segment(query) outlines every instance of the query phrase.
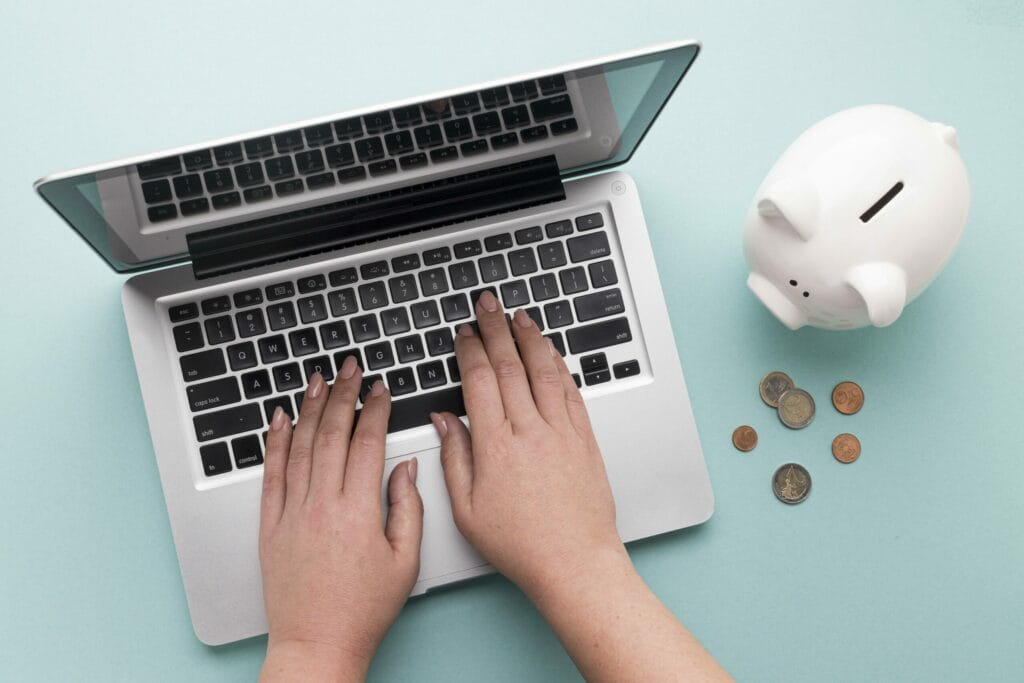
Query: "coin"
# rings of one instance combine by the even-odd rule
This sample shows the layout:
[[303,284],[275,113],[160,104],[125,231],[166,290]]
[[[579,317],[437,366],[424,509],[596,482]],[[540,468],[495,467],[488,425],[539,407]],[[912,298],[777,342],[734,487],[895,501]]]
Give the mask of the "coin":
[[757,432],[751,427],[746,425],[741,425],[734,430],[732,437],[732,442],[735,448],[744,452],[748,452],[752,450],[756,447],[758,440]]
[[780,371],[773,371],[764,376],[759,385],[759,392],[762,399],[766,404],[774,408],[778,408],[778,399],[784,392],[794,387],[795,385],[792,379],[786,374]]
[[832,401],[835,408],[841,413],[847,415],[851,415],[857,413],[863,406],[865,397],[862,388],[857,384],[851,381],[843,381],[835,386],[832,393]]
[[802,503],[807,497],[811,487],[811,478],[807,470],[801,465],[794,463],[789,463],[783,465],[776,470],[772,479],[772,486],[774,494],[781,502],[792,505]]
[[779,398],[778,412],[780,420],[788,427],[795,429],[806,427],[813,419],[815,415],[815,402],[809,393],[802,389],[793,388],[784,392]]
[[845,433],[837,435],[832,443],[832,453],[836,460],[842,463],[847,464],[851,463],[858,459],[861,452],[861,445],[858,438],[854,434]]

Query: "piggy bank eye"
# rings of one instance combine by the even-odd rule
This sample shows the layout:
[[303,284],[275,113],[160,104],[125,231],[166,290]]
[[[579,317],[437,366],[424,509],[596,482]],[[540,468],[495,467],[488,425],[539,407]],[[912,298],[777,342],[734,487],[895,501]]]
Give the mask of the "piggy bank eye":
[[865,224],[869,221],[894,198],[901,192],[904,186],[903,182],[899,181],[891,188],[878,200],[860,216],[860,220]]

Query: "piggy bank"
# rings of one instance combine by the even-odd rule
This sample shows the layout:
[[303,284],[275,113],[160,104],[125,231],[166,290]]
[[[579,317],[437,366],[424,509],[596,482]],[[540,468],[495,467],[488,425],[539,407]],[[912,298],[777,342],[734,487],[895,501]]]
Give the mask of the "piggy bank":
[[748,287],[783,324],[794,330],[806,325],[835,330],[856,328],[870,324],[881,328],[894,322],[908,303],[921,293],[939,273],[957,245],[965,225],[969,206],[969,185],[954,129],[895,106],[870,105],[845,110],[822,120],[803,133],[780,157],[758,190],[745,220],[744,249],[749,268]]

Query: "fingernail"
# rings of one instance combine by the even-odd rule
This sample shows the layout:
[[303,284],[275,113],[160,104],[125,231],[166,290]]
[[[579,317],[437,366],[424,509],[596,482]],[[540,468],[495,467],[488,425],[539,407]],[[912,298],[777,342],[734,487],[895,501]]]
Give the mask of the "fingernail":
[[526,313],[524,309],[519,309],[514,313],[513,317],[515,321],[520,327],[527,328],[533,324],[533,319]]
[[547,337],[547,340],[550,352],[552,356],[559,356],[558,352],[551,339]]
[[319,372],[315,372],[310,379],[309,386],[307,392],[307,397],[313,399],[317,398],[323,390],[325,385],[323,378]]
[[277,406],[274,411],[271,422],[270,429],[273,431],[277,431],[283,428],[285,421],[285,412],[281,406]]
[[458,329],[458,334],[466,337],[470,337],[474,336],[474,331],[472,326],[468,324],[464,324]]
[[495,296],[489,290],[485,290],[480,296],[478,301],[483,308],[489,312],[496,312],[498,309],[498,302]]
[[355,357],[350,355],[346,357],[340,369],[340,376],[344,379],[350,379],[355,373],[357,366],[357,362]]
[[416,457],[414,457],[409,460],[409,464],[407,466],[407,473],[410,481],[413,486],[415,486],[417,478],[418,466],[418,462]]
[[439,438],[444,439],[448,430],[446,422],[442,416],[435,412],[430,413],[430,418],[436,431],[438,434]]
[[375,397],[380,396],[385,392],[385,386],[381,379],[374,382],[371,388],[370,394]]

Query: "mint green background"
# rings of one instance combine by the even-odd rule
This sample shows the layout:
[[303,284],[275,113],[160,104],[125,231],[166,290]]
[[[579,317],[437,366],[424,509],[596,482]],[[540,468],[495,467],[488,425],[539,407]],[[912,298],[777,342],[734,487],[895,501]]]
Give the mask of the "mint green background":
[[[1019,1],[957,2],[568,3],[410,3],[405,11],[372,3],[154,3],[6,3],[0,13],[2,88],[0,164],[0,331],[0,416],[0,680],[240,680],[257,675],[266,642],[261,638],[217,649],[201,646],[191,631],[119,302],[120,281],[31,193],[30,181],[45,173],[681,37],[702,38],[706,50],[627,169],[639,185],[717,500],[716,514],[705,526],[636,545],[631,552],[642,576],[731,672],[745,680],[1020,680],[1024,675],[1024,455],[1022,451],[1022,252],[1024,6]],[[957,126],[974,193],[968,229],[948,269],[891,329],[836,333],[785,330],[747,293],[740,240],[742,218],[755,188],[778,154],[809,124],[837,110],[871,101],[897,104]],[[410,603],[385,642],[372,669],[372,680],[565,680],[578,675],[556,640],[522,594],[501,578],[489,578]],[[757,398],[756,381],[775,368],[787,371],[818,399],[819,417],[804,431],[788,432]],[[807,503],[793,508],[776,503],[768,486],[772,470],[787,459],[805,463],[815,480]],[[828,404],[833,383],[856,378],[868,394],[864,411],[840,417]],[[851,467],[832,461],[828,444],[842,430],[859,434],[865,454]],[[761,444],[749,455],[733,451],[728,437],[740,422],[759,429]]]

